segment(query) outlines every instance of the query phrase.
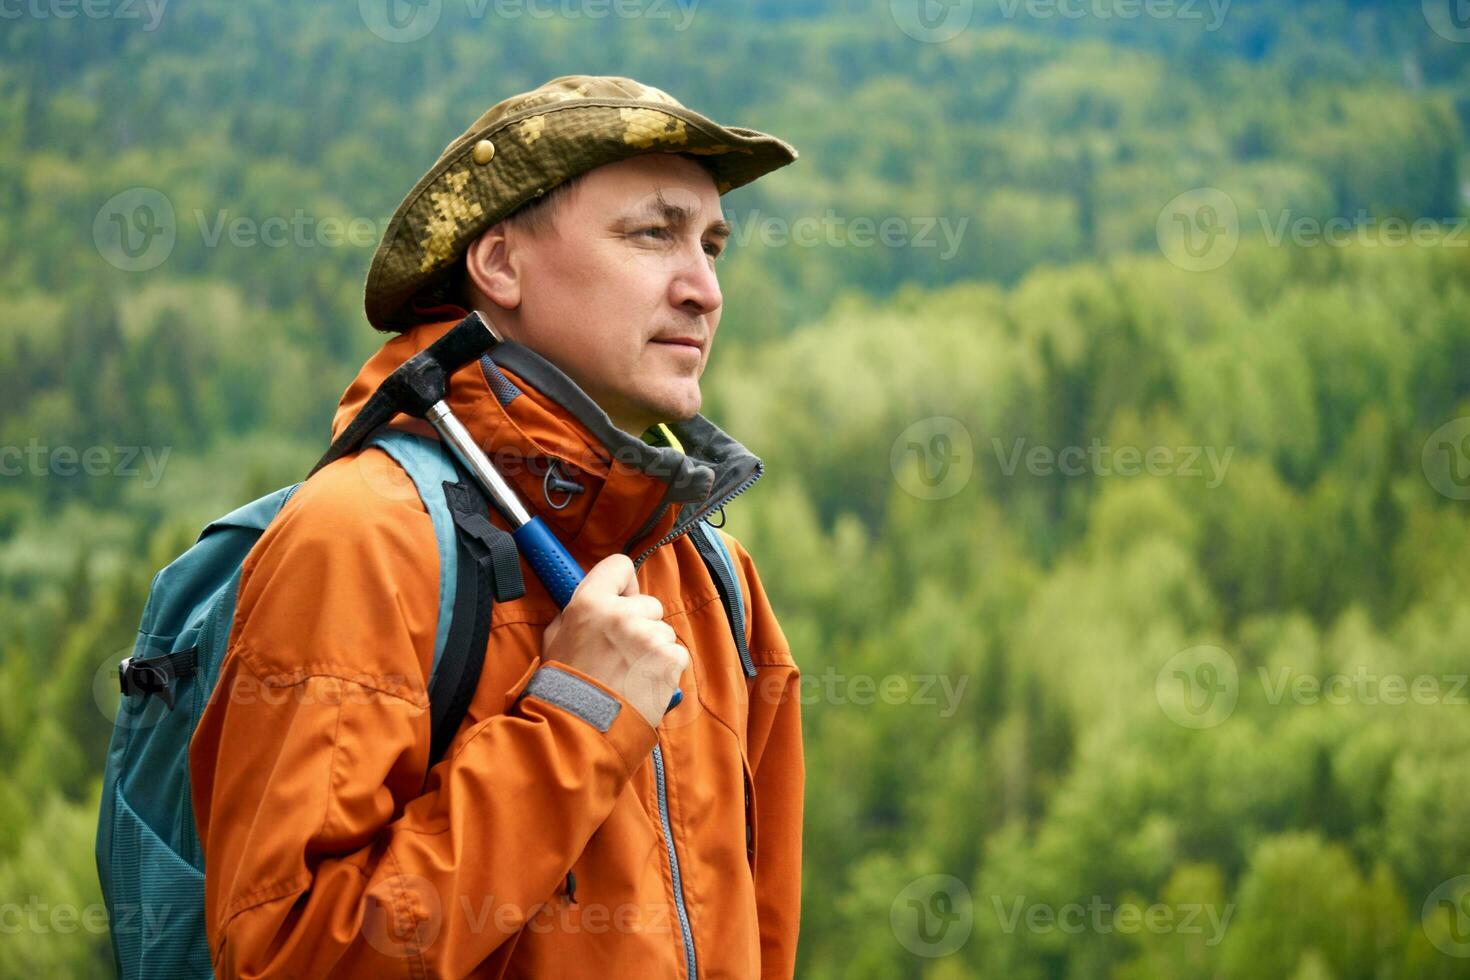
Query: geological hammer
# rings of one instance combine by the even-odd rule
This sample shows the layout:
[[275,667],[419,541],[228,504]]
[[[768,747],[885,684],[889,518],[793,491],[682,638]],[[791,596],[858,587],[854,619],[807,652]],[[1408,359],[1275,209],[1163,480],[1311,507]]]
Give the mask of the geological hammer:
[[[531,515],[514,489],[497,470],[446,403],[448,379],[457,370],[495,348],[504,338],[475,310],[435,342],[406,361],[388,376],[311,472],[356,449],[369,434],[401,412],[428,421],[511,526],[511,533],[520,554],[524,557],[560,609],[564,608],[586,574],[541,517]],[[670,710],[682,702],[682,690],[676,690],[669,704]]]

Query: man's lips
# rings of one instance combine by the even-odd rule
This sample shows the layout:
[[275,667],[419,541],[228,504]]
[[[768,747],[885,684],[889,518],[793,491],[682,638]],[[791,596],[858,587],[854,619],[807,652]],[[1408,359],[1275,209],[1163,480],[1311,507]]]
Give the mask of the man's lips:
[[665,344],[687,346],[691,347],[697,350],[702,350],[703,346],[702,342],[693,338],[656,338],[651,342]]

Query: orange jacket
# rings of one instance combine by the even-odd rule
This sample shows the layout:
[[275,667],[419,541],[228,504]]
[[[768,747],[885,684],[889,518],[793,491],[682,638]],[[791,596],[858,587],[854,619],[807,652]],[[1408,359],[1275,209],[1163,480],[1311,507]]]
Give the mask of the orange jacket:
[[[680,680],[685,699],[655,730],[631,704],[575,668],[540,659],[542,631],[559,610],[526,566],[524,598],[495,603],[484,669],[466,718],[442,761],[426,772],[431,732],[427,693],[438,611],[437,551],[429,516],[401,468],[376,447],[335,461],[302,485],[259,541],[243,567],[236,618],[217,686],[190,743],[191,790],[206,866],[206,921],[216,975],[223,977],[687,977],[785,977],[793,973],[799,916],[803,764],[796,666],[747,552],[725,534],[741,578],[754,679],[746,678],[716,586],[687,533],[693,521],[759,476],[759,461],[703,417],[670,426],[685,452],[651,446],[621,431],[558,369],[528,348],[508,342],[495,355],[499,370],[473,362],[451,378],[450,405],[535,513],[542,516],[585,568],[620,549],[636,560],[640,590],[656,596],[693,663]],[[338,434],[387,373],[453,326],[453,321],[421,324],[385,343],[346,391],[333,423]],[[561,510],[549,505],[542,488],[547,458],[557,459],[557,475],[585,486]],[[617,710],[609,725],[577,710],[577,696]],[[544,698],[522,689],[555,671]],[[399,415],[394,424],[429,434],[423,422]]]

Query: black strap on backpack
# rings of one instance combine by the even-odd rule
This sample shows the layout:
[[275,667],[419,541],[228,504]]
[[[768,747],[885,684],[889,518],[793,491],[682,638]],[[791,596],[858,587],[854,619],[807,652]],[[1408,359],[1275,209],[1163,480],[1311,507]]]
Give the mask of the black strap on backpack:
[[[476,688],[482,669],[491,624],[493,601],[519,598],[525,592],[517,548],[511,534],[489,521],[489,501],[471,478],[443,483],[446,500],[456,528],[457,570],[455,599],[445,645],[429,685],[431,716],[430,768],[440,760],[461,724]],[[428,406],[445,397],[450,374],[479,357],[499,338],[478,313],[473,311],[441,337],[394,370],[380,385],[308,474],[308,478],[333,461],[359,450],[371,435],[402,412],[422,419]],[[455,459],[455,470],[464,477],[462,465]]]
[[477,687],[488,642],[494,602],[520,598],[525,592],[517,547],[511,534],[488,520],[488,501],[471,478],[457,483],[444,481],[445,498],[455,524],[458,554],[455,598],[446,642],[429,688],[431,707],[431,739],[430,768],[439,761],[458,730]]

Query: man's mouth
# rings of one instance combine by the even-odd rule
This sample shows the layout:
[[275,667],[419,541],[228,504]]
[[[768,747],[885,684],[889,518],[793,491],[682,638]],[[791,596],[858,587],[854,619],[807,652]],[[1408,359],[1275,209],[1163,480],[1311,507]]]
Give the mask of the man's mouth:
[[[704,345],[696,339],[685,336],[660,336],[660,338],[655,338],[650,342],[671,351],[675,351],[675,357],[693,357],[697,360],[704,356]],[[686,355],[684,351],[690,351]]]

